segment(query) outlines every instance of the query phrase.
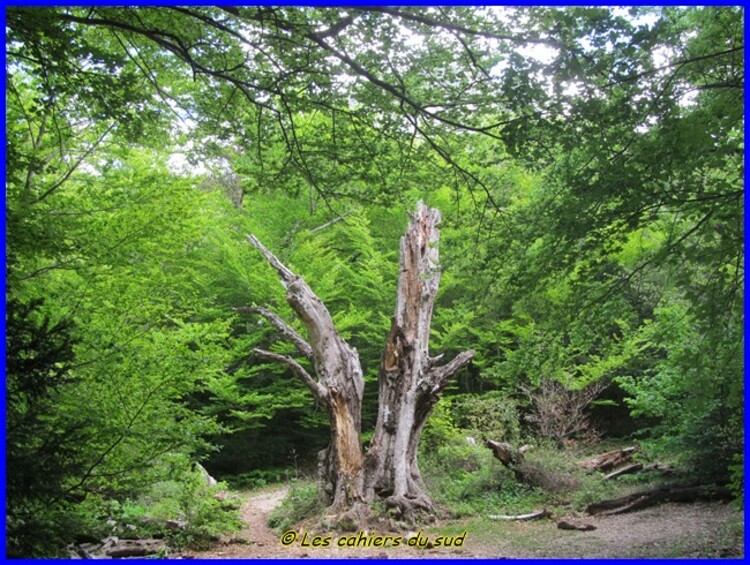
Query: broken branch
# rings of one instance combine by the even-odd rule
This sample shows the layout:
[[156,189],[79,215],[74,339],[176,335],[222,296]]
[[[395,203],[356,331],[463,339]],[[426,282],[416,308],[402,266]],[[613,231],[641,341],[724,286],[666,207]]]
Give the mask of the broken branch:
[[732,497],[731,493],[727,488],[715,485],[705,485],[701,486],[668,486],[635,493],[622,497],[590,504],[585,510],[590,515],[613,515],[642,509],[660,503],[669,501],[674,502],[692,502],[700,500],[728,500]]
[[631,461],[633,454],[638,450],[637,446],[631,446],[629,447],[604,453],[592,458],[578,463],[582,467],[590,471],[596,470],[603,471],[609,471],[622,464]]
[[261,252],[269,263],[278,273],[282,281],[283,286],[286,288],[298,278],[293,272],[289,269],[253,235],[248,235],[248,240],[251,245]]
[[[433,386],[433,392],[440,392],[445,386],[450,378],[457,372],[471,361],[475,354],[474,350],[469,350],[458,354],[456,357],[446,364],[439,367],[435,367],[430,370],[427,377]],[[441,356],[436,357],[440,358]]]
[[627,465],[604,476],[602,480],[610,480],[623,475],[627,474],[634,473],[643,469],[643,465],[639,463],[635,463],[633,464]]

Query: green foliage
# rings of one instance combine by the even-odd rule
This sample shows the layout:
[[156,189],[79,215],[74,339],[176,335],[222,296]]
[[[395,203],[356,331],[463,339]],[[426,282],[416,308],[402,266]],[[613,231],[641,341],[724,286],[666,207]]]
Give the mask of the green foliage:
[[[175,454],[164,457],[157,465],[159,474],[154,477],[154,481],[139,493],[134,493],[134,497],[120,500],[101,496],[89,496],[74,510],[81,523],[81,530],[88,538],[99,539],[112,535],[125,538],[132,537],[164,537],[171,550],[178,550],[187,547],[201,549],[218,540],[219,535],[239,530],[241,523],[235,501],[229,500],[226,494],[226,484],[209,485],[204,474],[193,465],[185,456]],[[173,527],[166,523],[172,521]]]
[[309,518],[317,514],[322,508],[318,495],[315,483],[297,483],[291,487],[287,495],[282,502],[271,514],[268,521],[269,526],[279,532],[282,532],[294,526],[304,519]]
[[11,300],[6,305],[6,349],[8,356],[6,367],[6,421],[7,425],[6,460],[9,469],[24,471],[9,473],[6,485],[6,500],[8,505],[7,550],[9,555],[38,555],[43,548],[60,546],[70,531],[74,531],[77,525],[64,517],[71,504],[65,500],[64,478],[79,469],[81,464],[77,443],[80,439],[81,420],[67,420],[55,416],[55,407],[64,388],[71,383],[70,364],[73,359],[72,323],[63,321],[51,326],[49,317],[43,315],[43,302],[39,300],[26,305]]
[[[654,322],[645,328],[646,336],[654,343],[669,343],[670,347],[663,352],[659,352],[651,370],[639,377],[624,376],[619,379],[620,385],[632,396],[628,401],[635,415],[651,418],[657,423],[648,430],[646,445],[656,454],[672,453],[682,466],[703,480],[728,482],[730,468],[742,454],[743,435],[740,417],[742,408],[743,382],[731,377],[741,371],[741,360],[736,357],[734,339],[720,343],[713,341],[728,331],[733,332],[739,328],[713,328],[701,331],[701,322],[694,319],[685,302],[677,301],[671,305],[656,310]],[[709,344],[713,345],[710,357],[704,348]]]
[[449,397],[443,397],[435,406],[422,432],[420,443],[420,452],[432,452],[446,445],[458,442],[461,438],[461,432],[455,424],[452,414],[452,399]]
[[453,516],[460,517],[480,513],[485,514],[505,505],[516,503],[523,504],[519,499],[536,496],[530,490],[515,483],[509,471],[493,460],[491,452],[484,447],[469,445],[464,438],[458,438],[432,452],[426,450],[420,451],[420,467],[430,494],[437,503]]
[[739,507],[743,507],[744,497],[744,485],[745,481],[744,470],[744,459],[742,454],[735,454],[732,463],[729,468],[730,474],[730,482],[729,487],[732,491],[735,497],[735,504]]
[[228,475],[224,477],[224,481],[234,490],[244,490],[260,488],[272,484],[296,479],[295,470],[290,468],[273,468],[269,469],[257,469],[247,472],[234,475]]
[[498,391],[492,391],[481,395],[473,394],[456,396],[451,399],[451,414],[456,425],[475,437],[480,443],[488,439],[516,444],[520,437],[520,423],[516,403],[505,393]]
[[183,461],[178,460],[172,463],[172,468],[175,472],[172,479],[153,483],[148,492],[141,497],[140,502],[147,508],[146,515],[161,521],[172,520],[184,523],[184,528],[173,530],[169,537],[169,544],[176,549],[188,546],[204,549],[217,540],[222,533],[239,530],[241,526],[238,510],[229,502],[216,495],[226,492],[227,484],[221,483],[213,486],[209,485],[204,474],[197,469],[185,467]]

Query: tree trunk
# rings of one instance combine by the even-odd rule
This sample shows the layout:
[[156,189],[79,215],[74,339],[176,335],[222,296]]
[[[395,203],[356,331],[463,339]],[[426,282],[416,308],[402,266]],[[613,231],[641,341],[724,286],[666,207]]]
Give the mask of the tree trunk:
[[437,243],[440,235],[436,227],[441,220],[439,211],[427,208],[420,202],[406,233],[400,243],[400,270],[396,308],[382,357],[379,378],[379,407],[376,429],[366,457],[366,493],[368,500],[383,498],[387,508],[394,508],[408,520],[412,519],[414,510],[432,511],[432,503],[425,491],[417,460],[417,451],[422,430],[450,377],[471,360],[474,351],[463,352],[447,365],[436,366],[440,357],[430,358],[428,348],[431,320],[440,277]]
[[331,445],[320,455],[323,460],[321,467],[325,474],[321,483],[328,486],[325,499],[330,503],[330,511],[339,514],[354,512],[346,521],[360,521],[365,500],[363,486],[363,456],[361,444],[361,422],[360,418],[364,381],[357,351],[349,346],[338,333],[327,309],[301,277],[294,274],[285,266],[253,236],[249,236],[250,243],[263,253],[270,264],[276,269],[285,288],[287,301],[306,326],[308,334],[309,344],[277,316],[262,309],[256,310],[275,326],[295,345],[301,354],[311,359],[317,376],[317,381],[299,364],[290,357],[256,349],[255,353],[264,358],[286,364],[301,378],[313,395],[327,410],[331,427]]
[[249,240],[277,271],[287,291],[286,299],[307,328],[309,344],[276,315],[262,308],[242,309],[262,315],[296,346],[298,352],[313,362],[317,381],[298,363],[290,357],[256,349],[255,353],[264,358],[285,364],[299,376],[319,402],[326,407],[331,422],[331,445],[319,454],[319,485],[322,497],[331,503],[330,511],[339,516],[338,523],[352,528],[362,523],[368,504],[379,498],[410,522],[416,510],[432,511],[433,505],[425,490],[417,463],[417,450],[422,430],[436,402],[451,377],[472,359],[474,351],[462,352],[448,363],[438,366],[437,362],[443,355],[431,359],[428,350],[429,332],[440,275],[438,267],[439,212],[426,206],[420,202],[400,246],[400,271],[396,309],[381,361],[379,380],[379,406],[376,430],[365,458],[360,441],[360,414],[364,381],[357,353],[339,335],[326,308],[302,279],[288,269],[252,235]]

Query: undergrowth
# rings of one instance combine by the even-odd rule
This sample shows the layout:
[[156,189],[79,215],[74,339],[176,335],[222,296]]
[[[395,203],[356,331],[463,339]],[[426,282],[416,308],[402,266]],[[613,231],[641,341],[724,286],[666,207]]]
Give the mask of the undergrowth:
[[304,520],[318,514],[323,510],[323,506],[318,499],[316,483],[312,481],[300,482],[292,486],[289,492],[282,502],[271,514],[268,520],[268,526],[279,532],[286,530]]

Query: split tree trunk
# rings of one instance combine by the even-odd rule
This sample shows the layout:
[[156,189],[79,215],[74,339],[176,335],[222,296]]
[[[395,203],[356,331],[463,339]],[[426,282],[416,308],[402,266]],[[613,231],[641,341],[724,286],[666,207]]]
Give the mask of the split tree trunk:
[[239,308],[262,315],[276,327],[283,336],[294,344],[300,354],[312,361],[317,379],[291,357],[258,349],[254,352],[263,358],[285,364],[301,378],[316,399],[327,409],[331,426],[331,445],[319,455],[320,484],[331,505],[330,511],[339,516],[338,523],[356,527],[364,521],[369,503],[382,498],[387,507],[396,508],[405,519],[412,520],[414,510],[432,511],[432,503],[425,491],[417,463],[417,450],[422,430],[436,402],[451,377],[472,359],[474,351],[463,352],[444,365],[436,364],[442,356],[430,358],[428,348],[431,319],[440,276],[438,266],[439,212],[426,206],[420,202],[405,235],[401,240],[399,285],[396,309],[381,361],[378,418],[374,436],[366,457],[361,446],[360,417],[364,384],[361,367],[356,349],[350,347],[337,332],[329,312],[305,282],[286,267],[252,235],[248,239],[276,270],[287,292],[286,299],[307,328],[309,344],[277,315],[262,308]]
[[417,451],[423,427],[451,376],[468,363],[474,355],[473,351],[463,352],[446,365],[438,366],[437,362],[442,356],[433,358],[429,356],[428,345],[433,309],[440,279],[437,244],[439,237],[437,226],[441,219],[439,211],[427,208],[420,201],[415,215],[400,243],[400,270],[396,308],[382,357],[379,378],[379,407],[376,429],[366,457],[367,478],[367,499],[384,498],[386,507],[395,508],[409,520],[414,510],[432,511],[432,502],[426,493],[417,461]]

